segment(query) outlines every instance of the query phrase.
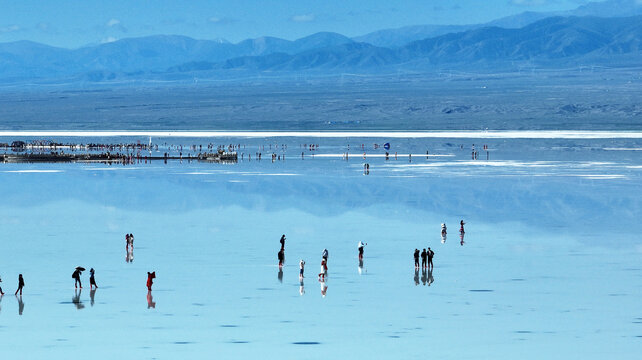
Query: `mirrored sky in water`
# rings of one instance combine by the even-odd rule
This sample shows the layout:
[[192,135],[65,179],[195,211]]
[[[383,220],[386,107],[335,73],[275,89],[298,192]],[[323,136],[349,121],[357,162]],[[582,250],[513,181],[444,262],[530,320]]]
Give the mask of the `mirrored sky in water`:
[[[395,140],[388,160],[372,145],[381,139],[287,139],[217,139],[215,143],[244,143],[244,159],[235,165],[172,161],[130,165],[80,164],[0,164],[2,207],[0,211],[0,284],[5,293],[0,302],[0,336],[13,346],[2,349],[8,355],[19,355],[26,347],[33,356],[66,357],[70,351],[87,350],[100,359],[102,350],[127,357],[224,356],[301,357],[310,358],[355,356],[376,358],[437,356],[441,358],[575,358],[634,358],[642,349],[642,313],[638,304],[642,294],[642,244],[639,239],[641,167],[639,140]],[[414,271],[412,252],[429,246],[436,252],[433,272]],[[88,272],[83,273],[84,290],[76,291],[70,276],[76,266],[95,267],[99,290],[90,293]],[[329,249],[327,282],[317,280],[323,248]],[[280,234],[286,234],[285,267],[280,275],[277,260]],[[158,143],[207,144],[212,139],[158,139]],[[23,273],[26,284],[22,298],[14,296],[18,273]],[[359,240],[366,242],[364,264],[360,268],[356,247]],[[134,252],[126,253],[124,233],[135,234]],[[146,272],[157,271],[151,295],[145,287]],[[276,153],[287,158],[271,162],[269,144],[279,144]],[[307,262],[302,284],[298,278],[300,258]],[[458,231],[461,218],[467,222],[463,244]],[[439,233],[442,221],[449,226],[444,244]],[[299,145],[311,142],[321,145],[315,152]],[[254,158],[259,146],[266,146],[260,163]],[[471,143],[475,143],[479,158],[471,159]],[[370,165],[369,175],[364,174],[364,162]],[[350,157],[342,158],[350,142]],[[490,148],[487,161],[484,143]]]

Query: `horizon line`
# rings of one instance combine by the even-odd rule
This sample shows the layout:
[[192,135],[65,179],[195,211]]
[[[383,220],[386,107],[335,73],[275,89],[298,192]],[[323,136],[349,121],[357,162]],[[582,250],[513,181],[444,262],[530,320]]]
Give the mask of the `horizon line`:
[[348,130],[340,131],[299,130],[295,131],[248,131],[236,130],[224,131],[202,130],[111,130],[78,131],[68,130],[27,130],[23,131],[0,131],[0,137],[36,137],[40,136],[63,137],[131,137],[136,136],[157,137],[291,137],[345,138],[471,138],[504,139],[516,138],[527,139],[610,139],[619,138],[642,139],[642,131],[632,130],[628,131],[588,130],[456,130],[442,130],[396,131],[384,130],[352,131]]

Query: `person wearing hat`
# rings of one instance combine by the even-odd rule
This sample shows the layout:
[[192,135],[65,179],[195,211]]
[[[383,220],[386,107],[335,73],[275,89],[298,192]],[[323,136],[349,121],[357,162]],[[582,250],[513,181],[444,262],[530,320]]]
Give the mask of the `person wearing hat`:
[[78,288],[78,284],[82,290],[82,285],[80,277],[82,271],[81,268],[77,267],[74,272],[73,271],[72,278],[76,281],[74,282],[75,288]]

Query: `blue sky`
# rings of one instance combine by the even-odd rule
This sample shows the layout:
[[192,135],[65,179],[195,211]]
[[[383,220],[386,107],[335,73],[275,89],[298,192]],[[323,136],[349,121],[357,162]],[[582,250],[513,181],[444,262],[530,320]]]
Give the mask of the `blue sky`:
[[135,37],[158,34],[179,34],[201,39],[223,38],[233,42],[260,36],[274,36],[289,39],[295,39],[320,31],[333,31],[349,36],[355,36],[381,29],[423,24],[461,24],[482,23],[501,17],[527,11],[551,11],[572,9],[588,1],[582,0],[406,0],[400,1],[378,0],[240,0],[230,1],[194,0],[185,1],[165,0],[65,0],[61,1],[41,0],[0,0],[0,42],[29,40],[62,47],[72,48],[129,37]]

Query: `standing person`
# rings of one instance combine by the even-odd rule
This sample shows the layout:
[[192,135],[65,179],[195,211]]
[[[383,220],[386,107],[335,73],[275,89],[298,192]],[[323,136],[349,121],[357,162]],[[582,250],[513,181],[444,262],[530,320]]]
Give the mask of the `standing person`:
[[424,248],[421,253],[421,264],[422,269],[424,269],[426,268],[427,260],[427,253],[425,248]]
[[284,250],[285,239],[286,239],[285,235],[283,234],[280,240],[281,248],[281,250]]
[[24,279],[22,275],[23,274],[19,274],[18,281],[18,288],[15,293],[14,295],[20,294],[21,297],[22,295],[22,290],[25,285]]
[[415,268],[419,268],[419,257],[420,253],[418,249],[415,249],[414,254],[414,258]]
[[358,244],[359,260],[363,260],[364,246],[368,244],[366,242],[365,244],[361,241],[360,240]]
[[282,249],[277,253],[279,263],[278,264],[279,268],[282,268],[284,260],[284,250]]
[[328,250],[326,249],[324,249],[322,253],[322,257],[325,261],[325,262],[327,266],[328,258]]
[[72,274],[72,278],[76,281],[74,282],[75,288],[79,288],[78,287],[79,284],[81,289],[82,289],[82,286],[80,276],[82,271],[81,271],[79,267],[78,266]]
[[90,290],[94,288],[93,287],[94,285],[97,289],[98,288],[95,280],[95,271],[92,267],[90,270]]
[[460,233],[463,234],[465,233],[464,228],[465,221],[464,223],[463,218],[460,222]]
[[134,235],[130,233],[129,236],[130,244],[133,251],[134,238]]
[[304,278],[304,270],[305,262],[302,258],[300,261],[300,276],[299,274],[300,279]]
[[327,263],[325,258],[323,258],[321,262],[321,271],[319,274],[320,281],[325,281],[325,276],[327,273]]
[[434,252],[432,251],[430,247],[429,246],[427,251],[428,263],[428,269],[431,270],[433,269],[433,260],[432,260],[434,256]]
[[126,234],[125,238],[126,240],[126,250],[129,251],[130,239],[129,234]]
[[155,272],[147,272],[148,275],[147,282],[148,291],[152,291],[153,279],[156,277]]

